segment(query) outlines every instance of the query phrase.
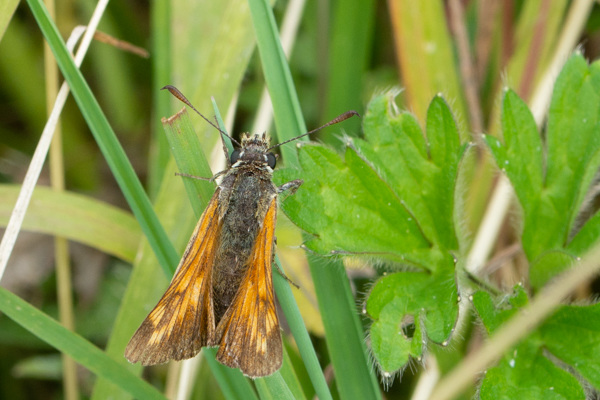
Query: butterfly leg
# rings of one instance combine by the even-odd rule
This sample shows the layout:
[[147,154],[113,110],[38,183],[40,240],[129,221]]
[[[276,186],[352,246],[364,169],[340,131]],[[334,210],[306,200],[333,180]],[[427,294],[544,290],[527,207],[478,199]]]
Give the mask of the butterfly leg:
[[278,187],[277,190],[278,193],[281,193],[285,191],[289,191],[289,195],[293,195],[299,187],[303,184],[303,180],[302,179],[298,179],[286,183]]
[[298,289],[300,289],[300,286],[291,280],[284,272],[281,268],[278,262],[274,262],[273,264],[275,265],[279,274],[290,284]]
[[[293,195],[297,189],[302,185],[303,181],[304,180],[298,179],[286,183],[282,185],[277,188],[277,192],[280,193],[287,191],[290,192],[286,195]],[[276,266],[279,273],[287,282],[299,289],[299,286],[287,277],[277,262],[274,262],[275,266]],[[275,242],[276,244],[276,237]]]
[[175,173],[176,176],[186,177],[189,178],[213,182],[219,177],[227,172],[227,170],[224,170],[217,173],[213,176],[209,178],[205,177],[202,177],[194,175],[183,173]]

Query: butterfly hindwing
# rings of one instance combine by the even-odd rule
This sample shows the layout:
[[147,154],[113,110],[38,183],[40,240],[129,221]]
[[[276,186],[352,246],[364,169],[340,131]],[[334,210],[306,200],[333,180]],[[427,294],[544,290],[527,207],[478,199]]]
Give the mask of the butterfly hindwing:
[[275,372],[280,368],[282,361],[282,345],[279,322],[277,314],[272,278],[272,268],[274,244],[274,234],[277,206],[274,197],[269,206],[262,224],[257,235],[249,260],[249,264],[239,289],[232,303],[218,325],[216,335],[219,346],[217,354],[217,360],[222,363],[233,368],[238,368],[246,375],[250,377],[260,377],[269,375]]
[[214,338],[215,326],[212,292],[212,274],[221,226],[218,198],[221,190],[217,189],[197,225],[188,244],[181,261],[167,290],[156,306],[145,319],[132,338],[125,350],[125,356],[132,364],[139,361],[144,365],[160,364],[172,360],[180,360],[190,358],[196,355],[202,347],[212,343]]

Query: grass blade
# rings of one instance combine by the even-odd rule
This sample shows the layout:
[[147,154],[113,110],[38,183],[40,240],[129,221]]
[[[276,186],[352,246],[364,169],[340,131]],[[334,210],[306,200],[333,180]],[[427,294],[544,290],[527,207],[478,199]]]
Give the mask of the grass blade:
[[[171,2],[167,0],[156,0],[151,3],[151,17],[153,45],[152,72],[152,88],[158,89],[171,81],[171,10]],[[153,138],[151,146],[149,164],[149,191],[152,199],[157,193],[170,157],[167,140],[163,133],[163,126],[157,117],[152,125],[152,132]],[[154,116],[165,116],[170,114],[170,105],[171,99],[159,90],[153,90]]]
[[2,38],[7,27],[19,3],[19,0],[13,0],[9,1],[3,1],[0,5],[0,39]]
[[133,396],[142,399],[165,399],[162,395],[149,384],[133,375],[127,368],[118,363],[92,344],[80,336],[70,331],[48,316],[7,290],[0,288],[0,310],[12,319],[43,340],[70,357],[97,375],[104,378],[121,387]]
[[[58,193],[46,187],[38,187],[34,192],[23,223],[22,229],[64,237],[93,247],[128,262],[132,262],[135,256],[141,235],[139,226],[131,214],[105,203],[77,194],[68,192]],[[17,199],[21,187],[17,185],[0,185],[0,226],[6,226],[12,210],[12,205]]]

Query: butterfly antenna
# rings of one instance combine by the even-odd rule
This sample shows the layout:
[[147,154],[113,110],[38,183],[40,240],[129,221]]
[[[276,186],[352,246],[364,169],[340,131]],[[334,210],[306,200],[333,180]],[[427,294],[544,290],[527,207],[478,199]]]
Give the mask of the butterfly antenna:
[[185,104],[191,108],[207,122],[216,129],[223,135],[230,139],[239,146],[241,146],[240,143],[225,132],[219,128],[219,126],[214,123],[197,110],[187,98],[175,87],[171,85],[167,85],[160,89],[163,90],[168,90],[172,95]]
[[316,132],[324,128],[341,122],[354,116],[361,116],[355,111],[351,110],[344,113],[336,117],[327,123],[321,126],[306,133],[285,141],[277,144],[269,148],[268,151],[274,148],[298,139]]

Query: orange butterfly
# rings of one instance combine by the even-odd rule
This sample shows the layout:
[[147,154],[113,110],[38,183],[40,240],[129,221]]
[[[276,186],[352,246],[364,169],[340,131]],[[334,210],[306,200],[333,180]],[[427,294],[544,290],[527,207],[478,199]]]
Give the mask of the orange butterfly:
[[[224,176],[195,229],[168,289],[135,333],[125,350],[125,356],[131,363],[140,362],[145,366],[194,357],[203,346],[218,346],[217,360],[227,366],[240,369],[242,373],[252,378],[267,376],[277,371],[282,365],[282,343],[273,287],[272,273],[278,193],[288,190],[292,193],[302,184],[302,180],[295,180],[278,187],[271,180],[276,161],[267,134],[243,135],[240,148],[231,154],[229,169],[215,176]],[[196,111],[187,99],[175,87],[167,86],[168,90]],[[347,112],[319,129],[350,117],[356,112]]]

